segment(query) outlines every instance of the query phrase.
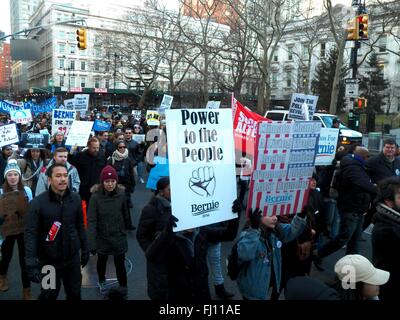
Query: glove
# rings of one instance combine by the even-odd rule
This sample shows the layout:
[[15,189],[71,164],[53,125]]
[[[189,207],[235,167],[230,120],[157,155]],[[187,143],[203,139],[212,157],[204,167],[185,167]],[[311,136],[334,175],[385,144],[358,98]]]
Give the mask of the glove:
[[242,206],[239,200],[240,199],[235,199],[237,200],[234,200],[232,208],[232,212],[235,213],[240,213],[240,212],[242,208]]
[[173,233],[173,227],[177,227],[176,222],[180,221],[175,216],[171,214],[171,215],[167,221],[166,226],[165,225],[164,231],[168,233]]
[[262,211],[258,208],[255,209],[255,210],[250,213],[250,218],[249,216],[251,228],[256,229],[258,229],[260,225],[262,216]]
[[97,252],[94,248],[94,250],[91,250],[89,251],[92,256],[94,256],[98,253]]
[[89,253],[83,253],[81,256],[81,265],[83,269],[87,264],[89,260]]
[[27,265],[26,270],[27,274],[30,281],[36,283],[41,283],[43,276],[38,266],[28,267]]

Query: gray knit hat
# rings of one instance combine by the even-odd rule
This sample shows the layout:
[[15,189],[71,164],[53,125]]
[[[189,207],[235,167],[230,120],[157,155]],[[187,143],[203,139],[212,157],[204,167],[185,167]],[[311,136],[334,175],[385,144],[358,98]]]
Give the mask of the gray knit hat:
[[4,172],[4,178],[6,178],[7,173],[11,171],[16,171],[21,177],[21,171],[19,166],[18,165],[17,160],[13,159],[9,159]]

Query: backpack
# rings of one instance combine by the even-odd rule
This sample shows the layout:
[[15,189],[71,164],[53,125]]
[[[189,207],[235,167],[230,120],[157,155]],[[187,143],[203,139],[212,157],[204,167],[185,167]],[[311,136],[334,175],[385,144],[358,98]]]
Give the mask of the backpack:
[[249,265],[250,261],[246,261],[241,263],[239,263],[238,250],[238,245],[237,247],[238,241],[236,241],[233,246],[229,255],[227,259],[227,273],[230,278],[235,281],[238,277],[239,273],[248,265]]
[[337,200],[338,198],[338,194],[341,184],[342,175],[342,171],[340,167],[334,170],[331,182],[330,184],[329,195],[332,199]]

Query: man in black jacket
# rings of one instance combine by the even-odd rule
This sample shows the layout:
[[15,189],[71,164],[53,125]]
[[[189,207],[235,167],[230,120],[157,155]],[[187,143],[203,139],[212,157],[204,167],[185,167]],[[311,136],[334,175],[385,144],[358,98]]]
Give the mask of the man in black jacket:
[[[26,261],[27,272],[31,281],[41,283],[42,277],[41,268],[46,265],[53,266],[56,272],[56,288],[42,288],[39,300],[56,300],[58,296],[62,279],[67,300],[81,300],[81,267],[86,265],[89,259],[89,253],[86,233],[84,229],[81,200],[78,194],[70,192],[68,188],[68,175],[67,168],[61,164],[54,164],[48,170],[47,175],[49,180],[50,188],[32,200],[27,217],[25,233]],[[57,225],[58,223],[58,232],[54,232]]]
[[367,148],[357,146],[353,154],[343,157],[340,163],[339,186],[339,193],[337,202],[339,211],[340,219],[339,233],[336,237],[322,246],[319,250],[315,250],[313,254],[314,261],[317,267],[320,268],[321,258],[325,257],[335,252],[347,244],[346,254],[359,254],[359,243],[361,236],[364,216],[369,207],[371,196],[377,194],[377,187],[371,181],[364,167],[366,159],[370,156]]
[[382,180],[379,185],[379,188],[376,207],[377,211],[373,218],[374,226],[372,233],[372,261],[376,267],[390,272],[390,277],[388,282],[384,285],[380,287],[380,300],[389,300],[393,301],[398,300],[398,296],[400,291],[400,255],[399,251],[400,243],[400,177],[392,177]]
[[79,190],[79,193],[82,199],[88,203],[91,195],[90,189],[91,189],[93,185],[100,183],[100,176],[101,170],[106,166],[106,160],[105,156],[103,152],[99,152],[100,146],[99,140],[95,137],[91,137],[87,144],[87,149],[78,153],[78,154],[70,156],[69,162],[75,166],[78,172],[81,182]]

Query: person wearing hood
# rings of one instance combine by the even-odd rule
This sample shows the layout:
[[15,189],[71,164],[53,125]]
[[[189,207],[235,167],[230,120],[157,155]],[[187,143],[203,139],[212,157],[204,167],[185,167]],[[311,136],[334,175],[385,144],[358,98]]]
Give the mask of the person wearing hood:
[[[208,277],[207,254],[208,243],[233,240],[237,233],[239,217],[230,220],[222,227],[210,226],[186,230],[174,233],[173,228],[179,220],[171,213],[171,195],[169,178],[165,177],[158,180],[156,193],[142,211],[137,232],[137,239],[140,246],[145,253],[147,265],[148,296],[153,300],[164,301],[170,300],[187,301],[197,301],[211,300]],[[240,213],[241,207],[239,200],[235,200],[232,209],[232,213]]]
[[62,147],[60,147],[54,151],[53,158],[48,164],[47,167],[43,167],[41,170],[36,187],[35,196],[36,196],[48,190],[49,186],[48,178],[46,172],[48,167],[49,167],[55,163],[62,164],[66,166],[68,171],[68,187],[70,191],[75,192],[79,192],[80,180],[79,175],[77,169],[73,166],[67,161],[68,157],[68,150]]
[[380,300],[397,300],[400,290],[400,255],[399,251],[400,243],[400,177],[391,177],[381,181],[379,185],[378,195],[376,201],[376,207],[377,211],[373,217],[374,227],[372,233],[372,260],[376,267],[389,271],[391,275],[389,281],[381,287]]
[[101,293],[106,294],[106,280],[105,275],[108,256],[113,256],[118,282],[121,287],[127,288],[127,278],[125,266],[125,254],[128,249],[128,245],[126,232],[126,228],[129,211],[125,198],[125,191],[123,186],[118,184],[119,178],[115,169],[112,166],[108,165],[101,171],[100,184],[93,187],[88,209],[88,240],[90,252],[94,255],[98,255],[97,266],[98,282]]
[[343,157],[340,163],[340,175],[337,177],[339,186],[337,203],[340,217],[340,223],[338,235],[318,249],[314,250],[313,255],[313,259],[317,268],[322,270],[321,259],[335,252],[346,245],[346,254],[355,254],[359,253],[359,243],[361,238],[364,216],[367,212],[369,208],[371,197],[377,194],[377,186],[373,184],[365,169],[365,162],[369,156],[368,148],[357,146],[352,154],[347,155]]

